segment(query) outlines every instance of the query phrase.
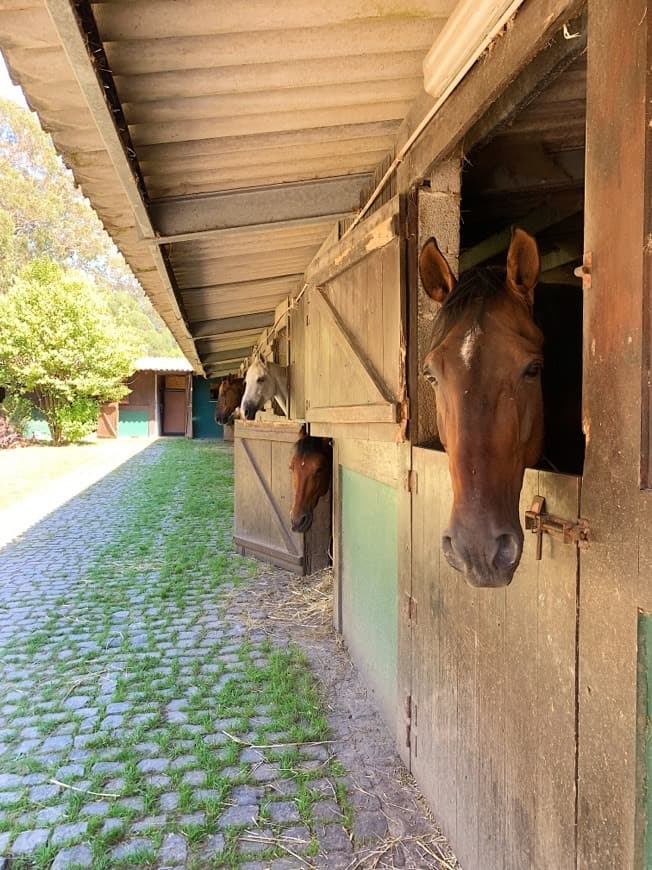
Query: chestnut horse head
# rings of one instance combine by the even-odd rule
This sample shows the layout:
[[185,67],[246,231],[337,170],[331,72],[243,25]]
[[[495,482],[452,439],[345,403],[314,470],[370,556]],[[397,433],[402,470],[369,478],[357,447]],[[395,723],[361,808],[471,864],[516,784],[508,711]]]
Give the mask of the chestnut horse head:
[[225,425],[231,418],[240,405],[244,391],[244,378],[239,378],[229,374],[220,382],[215,412],[215,420],[218,424]]
[[519,498],[525,467],[534,464],[541,454],[543,438],[543,405],[541,379],[543,364],[543,335],[532,319],[533,296],[539,273],[539,254],[535,240],[523,230],[515,228],[507,256],[506,274],[492,269],[472,269],[457,282],[433,238],[424,245],[418,262],[425,291],[441,305],[434,324],[429,351],[424,360],[423,373],[435,388],[439,436],[448,454],[454,501],[449,526],[442,538],[443,553],[451,566],[462,572],[472,586],[496,587],[509,585],[522,555],[523,533],[519,518]]
[[294,500],[290,515],[292,531],[305,532],[312,526],[313,512],[320,498],[328,492],[331,480],[332,462],[332,449],[329,439],[325,438],[308,436],[304,425],[301,430],[293,451],[290,466],[293,482]]

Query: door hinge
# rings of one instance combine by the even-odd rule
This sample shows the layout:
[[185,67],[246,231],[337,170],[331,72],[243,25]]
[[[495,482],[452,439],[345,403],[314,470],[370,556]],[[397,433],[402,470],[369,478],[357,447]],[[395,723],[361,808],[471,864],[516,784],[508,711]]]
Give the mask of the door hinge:
[[408,492],[414,494],[418,494],[418,475],[416,470],[412,469],[407,472],[406,488]]
[[536,560],[540,560],[542,556],[542,542],[543,534],[547,533],[567,544],[575,544],[581,549],[587,548],[591,538],[590,526],[586,519],[580,518],[573,520],[566,520],[545,512],[545,498],[541,496],[536,496],[529,510],[525,512],[525,528],[537,536]]
[[410,749],[413,755],[417,756],[417,736],[416,732],[417,724],[417,705],[413,700],[411,695],[406,696],[406,747]]

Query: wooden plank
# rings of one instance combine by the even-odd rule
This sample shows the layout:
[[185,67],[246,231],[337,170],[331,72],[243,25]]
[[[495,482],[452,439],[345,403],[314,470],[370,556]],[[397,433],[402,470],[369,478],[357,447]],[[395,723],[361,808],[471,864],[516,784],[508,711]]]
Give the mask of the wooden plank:
[[296,442],[301,426],[297,421],[290,421],[284,419],[276,421],[252,421],[236,420],[235,425],[235,436],[244,440],[260,440],[283,441],[292,443]]
[[[397,503],[398,589],[398,648],[397,681],[396,744],[400,755],[409,771],[411,767],[412,732],[409,741],[407,735],[408,717],[411,721],[411,710],[407,710],[407,699],[413,696],[412,676],[414,667],[413,658],[413,642],[412,633],[414,622],[410,615],[410,609],[406,606],[413,594],[412,577],[412,496],[406,484],[409,473],[412,467],[412,447],[408,441],[396,445]],[[385,463],[376,463],[376,469],[385,472]],[[414,732],[418,744],[418,718]]]
[[358,364],[358,368],[362,377],[366,381],[371,395],[376,394],[380,400],[390,403],[394,398],[382,380],[376,369],[353,336],[350,330],[326,295],[318,291],[313,297],[327,322],[334,328],[335,335]]
[[305,280],[315,285],[326,283],[376,250],[391,242],[397,232],[395,217],[399,211],[399,197],[395,197],[387,203],[343,238],[328,248],[320,250],[306,270]]
[[397,419],[397,403],[370,404],[328,407],[317,407],[311,406],[306,412],[306,420],[310,422],[333,423],[381,422],[395,423]]
[[[260,487],[257,474],[250,461],[249,456],[244,447],[245,442],[236,436],[234,447],[234,473],[235,477],[234,498],[234,534],[243,539],[263,543],[268,542],[272,539],[271,511],[259,511],[260,497]],[[257,463],[259,468],[269,473],[271,458],[271,447],[268,441],[259,445],[257,453]]]
[[[643,334],[643,283],[649,257],[645,227],[650,170],[648,116],[651,91],[649,78],[652,22],[646,2],[635,0],[615,6],[603,0],[588,0],[589,40],[587,75],[587,116],[585,250],[593,253],[591,288],[585,295],[584,423],[587,443],[581,514],[590,517],[595,540],[581,558],[579,649],[578,867],[613,866],[634,867],[639,853],[636,822],[637,696],[636,662],[639,573],[639,534],[649,536],[649,529],[639,529],[640,489],[641,384],[647,384],[641,350],[650,337]],[[615,156],[620,164],[617,177],[613,170]],[[627,292],[614,293],[615,286],[627,288]],[[623,66],[622,57],[632,60]]]
[[284,542],[289,552],[298,556],[299,550],[277,502],[279,495],[279,488],[274,484],[273,465],[275,457],[274,442],[270,442],[270,469],[269,474],[265,475],[257,460],[254,449],[249,446],[246,439],[242,441],[242,446],[254,470],[257,480],[265,495],[275,517]]
[[[505,821],[504,864],[505,870],[520,870],[524,867],[534,868],[534,838],[537,821],[536,793],[535,788],[538,750],[537,707],[538,678],[537,669],[537,641],[539,628],[554,634],[554,626],[539,626],[537,621],[538,609],[538,563],[534,557],[536,541],[530,534],[526,540],[520,565],[505,596],[504,651],[501,664],[504,672],[505,697],[505,714],[503,740],[505,783],[504,817]],[[534,496],[538,494],[538,472],[526,471],[521,494],[521,514],[531,506]],[[574,736],[572,732],[566,736],[570,747],[574,749]],[[574,803],[563,808],[570,814],[574,813]],[[564,662],[567,667],[574,668],[574,658],[572,654],[570,661]],[[548,504],[547,509],[552,511],[554,505]]]
[[253,540],[247,536],[243,536],[234,534],[234,543],[239,549],[241,555],[247,555],[256,557],[268,562],[281,568],[297,573],[303,573],[302,569],[304,562],[303,556],[289,553],[284,549],[274,547],[268,544],[264,544],[259,541]]
[[[485,725],[478,715],[480,687],[478,676],[478,633],[479,611],[484,605],[485,591],[470,587],[459,573],[451,573],[451,580],[455,582],[458,599],[456,624],[448,629],[455,631],[456,641],[457,702],[456,789],[456,828],[458,839],[464,842],[464,866],[469,868],[484,866],[484,855],[478,855],[478,828],[485,818],[484,812],[479,811],[479,775],[478,738]],[[445,473],[440,485],[451,486]],[[447,515],[443,524],[449,523]],[[441,547],[441,538],[437,540]]]
[[[576,849],[575,807],[576,795],[576,697],[577,589],[579,581],[579,555],[578,550],[548,536],[543,542],[543,558],[538,564],[536,677],[537,682],[536,735],[536,819],[533,865],[538,868],[556,867],[560,870],[574,870]],[[547,509],[554,514],[571,518],[579,515],[580,478],[538,472],[538,493],[546,499]],[[525,558],[532,561],[535,538],[530,533],[526,538]]]
[[366,440],[372,442],[386,442],[397,443],[400,439],[400,428],[397,424],[379,423],[355,423],[351,424],[341,423],[316,423],[312,422],[310,428],[312,434],[335,439],[349,438]]
[[402,488],[404,482],[399,482],[399,445],[374,442],[358,439],[344,439],[339,444],[338,460],[340,465],[351,469],[359,473],[396,488]]
[[399,397],[405,375],[404,349],[401,342],[402,331],[405,323],[402,304],[404,264],[402,255],[405,244],[403,239],[396,238],[392,243],[384,248],[380,255],[380,263],[382,278],[382,326],[379,332],[373,332],[382,348],[382,365],[379,369],[385,383],[394,396]]
[[343,441],[338,439],[333,441],[333,527],[332,531],[333,537],[333,620],[335,630],[341,634],[343,630],[342,611],[342,517],[340,452]]
[[306,403],[306,345],[305,341],[306,325],[306,319],[305,296],[303,296],[290,314],[289,336],[290,346],[290,363],[288,375],[288,384],[290,408],[289,418],[301,420],[305,419]]
[[[460,632],[464,630],[464,615],[459,606],[460,584],[464,582],[458,573],[440,555],[438,576],[435,580],[438,586],[440,615],[439,634],[437,708],[438,750],[440,754],[438,765],[439,789],[438,817],[457,849],[464,844],[458,837],[457,820],[457,760],[459,733],[458,720],[458,669],[459,665],[458,638]],[[448,522],[452,504],[452,492],[449,483],[448,460],[443,453],[437,456],[437,477],[435,496],[438,500],[440,525],[434,537],[434,544],[441,548],[441,535]]]

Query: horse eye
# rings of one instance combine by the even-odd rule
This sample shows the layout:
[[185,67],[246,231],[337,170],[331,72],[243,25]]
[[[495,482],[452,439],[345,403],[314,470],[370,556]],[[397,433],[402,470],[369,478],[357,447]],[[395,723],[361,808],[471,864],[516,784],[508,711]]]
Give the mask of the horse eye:
[[525,377],[530,379],[534,379],[540,376],[542,372],[543,368],[543,362],[540,360],[535,360],[527,367],[524,373]]
[[257,378],[257,383],[262,384],[265,380],[265,376],[261,376]]
[[438,382],[435,376],[428,372],[424,372],[424,376],[427,381],[434,386],[437,386]]

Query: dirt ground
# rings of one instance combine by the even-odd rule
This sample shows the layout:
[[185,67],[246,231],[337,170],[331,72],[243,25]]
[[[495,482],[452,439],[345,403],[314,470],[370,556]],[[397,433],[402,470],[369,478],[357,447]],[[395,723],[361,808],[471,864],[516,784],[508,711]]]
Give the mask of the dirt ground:
[[341,639],[332,628],[332,571],[325,571],[303,579],[284,571],[265,566],[256,580],[234,594],[229,608],[246,624],[266,633],[271,641],[282,644],[293,641],[304,651],[322,688],[329,711],[329,720],[334,736],[333,751],[349,772],[348,783],[355,814],[353,836],[356,849],[347,870],[362,868],[405,868],[409,870],[462,870],[413,780],[397,754],[392,736],[377,711]]

